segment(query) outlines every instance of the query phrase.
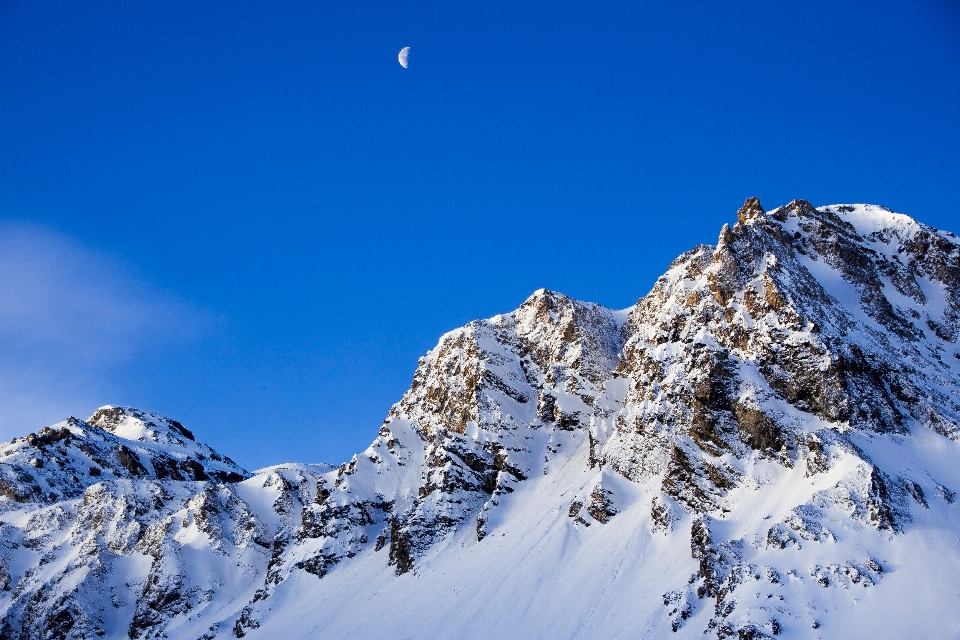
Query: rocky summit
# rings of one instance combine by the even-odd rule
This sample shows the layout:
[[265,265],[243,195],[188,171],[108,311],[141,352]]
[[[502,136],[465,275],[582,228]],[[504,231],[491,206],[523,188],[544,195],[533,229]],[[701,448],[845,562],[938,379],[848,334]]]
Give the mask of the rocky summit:
[[801,199],[768,212],[752,197],[713,245],[699,245],[676,259],[647,295],[620,312],[539,289],[516,310],[448,332],[420,361],[410,388],[389,412],[370,447],[339,467],[290,463],[250,473],[204,444],[175,420],[125,407],[103,407],[86,421],[71,419],[0,446],[0,638],[545,638],[832,638],[957,637],[960,632],[960,335],[960,240],[879,205],[839,205],[816,208]]

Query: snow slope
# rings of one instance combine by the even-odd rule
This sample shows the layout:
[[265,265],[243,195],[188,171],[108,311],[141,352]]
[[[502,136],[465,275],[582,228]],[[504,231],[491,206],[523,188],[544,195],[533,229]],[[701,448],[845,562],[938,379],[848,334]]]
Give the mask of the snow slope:
[[410,389],[391,410],[370,447],[339,467],[288,464],[249,474],[201,443],[177,422],[127,408],[103,408],[85,423],[73,419],[0,449],[0,638],[66,638],[385,637],[389,638],[932,637],[960,637],[960,506],[957,502],[960,444],[960,245],[956,237],[871,204],[814,207],[801,200],[768,212],[750,198],[715,246],[700,245],[677,259],[648,294],[627,310],[615,311],[540,289],[515,311],[450,331],[420,362]]

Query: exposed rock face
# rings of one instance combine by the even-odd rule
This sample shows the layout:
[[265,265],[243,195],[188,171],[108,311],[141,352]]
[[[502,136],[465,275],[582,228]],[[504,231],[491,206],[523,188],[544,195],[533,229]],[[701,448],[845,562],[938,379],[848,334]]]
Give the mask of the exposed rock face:
[[[960,522],[954,513],[960,448],[960,244],[953,235],[869,205],[820,207],[799,200],[768,212],[751,197],[714,246],[700,245],[676,259],[647,296],[620,312],[540,289],[516,310],[449,332],[420,362],[410,389],[391,410],[370,448],[340,466],[285,465],[249,474],[209,448],[178,422],[126,408],[102,407],[86,422],[70,419],[0,449],[0,638],[315,636],[316,625],[335,625],[347,592],[367,598],[417,577],[474,594],[466,609],[440,631],[403,622],[407,610],[432,611],[416,595],[377,596],[398,618],[365,628],[391,637],[484,636],[505,630],[518,602],[545,588],[574,610],[580,600],[557,585],[603,578],[594,605],[563,627],[563,610],[517,636],[614,636],[622,630],[748,638],[839,632],[844,607],[909,573],[898,551],[915,531],[953,531],[943,550],[952,549]],[[484,591],[462,567],[477,567],[487,585],[529,572],[553,575],[556,584],[512,591]],[[611,585],[631,596],[592,623]],[[575,560],[614,545],[618,561],[585,566]],[[535,560],[554,540],[563,540],[554,565]],[[499,603],[477,624],[476,602]],[[937,600],[937,585],[922,597]]]

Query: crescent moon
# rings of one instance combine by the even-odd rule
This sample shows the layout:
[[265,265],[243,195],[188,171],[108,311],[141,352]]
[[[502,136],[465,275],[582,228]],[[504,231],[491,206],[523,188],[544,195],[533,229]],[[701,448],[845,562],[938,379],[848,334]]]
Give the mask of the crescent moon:
[[398,55],[398,60],[400,65],[404,68],[408,68],[408,60],[410,49],[409,45],[401,49]]

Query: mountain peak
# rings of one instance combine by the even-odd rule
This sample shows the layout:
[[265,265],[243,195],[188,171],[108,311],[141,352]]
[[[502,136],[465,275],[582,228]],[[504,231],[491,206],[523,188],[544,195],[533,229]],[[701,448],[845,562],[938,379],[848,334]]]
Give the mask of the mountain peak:
[[154,413],[149,413],[130,407],[106,405],[97,409],[94,413],[86,422],[91,425],[99,427],[122,438],[138,441],[149,441],[167,444],[185,445],[187,441],[195,441],[194,435],[179,422]]
[[745,201],[743,205],[738,211],[738,221],[744,223],[753,218],[763,215],[765,212],[758,197],[750,197]]
[[97,410],[88,422],[73,417],[22,438],[16,438],[0,451],[0,513],[20,508],[24,504],[45,505],[78,498],[90,487],[103,482],[134,479],[149,480],[238,482],[250,474],[205,444],[195,441],[191,433],[177,421],[129,407],[104,406]]

